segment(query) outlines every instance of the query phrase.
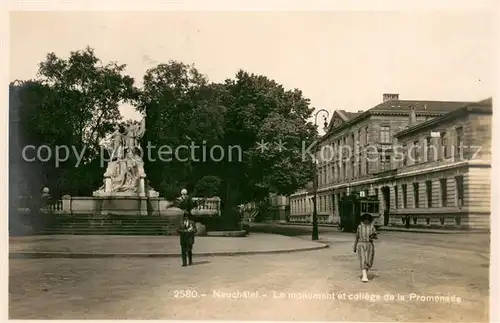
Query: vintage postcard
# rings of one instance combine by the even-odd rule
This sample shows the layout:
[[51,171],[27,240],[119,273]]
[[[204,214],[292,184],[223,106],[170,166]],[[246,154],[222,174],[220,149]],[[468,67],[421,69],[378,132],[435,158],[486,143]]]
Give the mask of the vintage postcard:
[[497,103],[499,7],[495,1],[395,1],[227,2],[153,3],[76,2],[14,3],[9,14],[9,140],[9,198],[8,315],[10,319],[156,319],[160,320],[489,322],[496,320],[490,242],[495,238],[494,121],[493,106]]

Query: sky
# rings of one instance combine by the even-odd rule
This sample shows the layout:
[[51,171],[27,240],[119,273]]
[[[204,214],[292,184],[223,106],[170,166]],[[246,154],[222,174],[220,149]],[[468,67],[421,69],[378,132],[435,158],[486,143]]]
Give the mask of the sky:
[[[49,52],[55,52],[58,56],[67,57],[70,51],[82,49],[89,45],[104,63],[111,61],[127,64],[127,72],[140,84],[145,71],[160,63],[177,60],[194,65],[213,82],[233,77],[239,69],[267,76],[282,84],[288,89],[299,88],[315,108],[329,110],[331,118],[334,110],[356,111],[369,109],[382,102],[382,93],[399,93],[400,99],[426,100],[477,101],[494,95],[498,73],[498,37],[497,12],[473,11],[469,12],[435,11],[397,12],[383,11],[361,12],[337,11],[315,12],[82,12],[12,12],[10,16],[10,81],[34,78],[38,65]],[[122,106],[121,111],[125,118],[140,118],[132,106]]]

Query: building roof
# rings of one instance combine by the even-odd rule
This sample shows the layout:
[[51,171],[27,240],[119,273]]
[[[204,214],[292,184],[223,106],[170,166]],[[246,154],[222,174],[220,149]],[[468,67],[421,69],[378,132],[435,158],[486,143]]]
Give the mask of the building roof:
[[350,112],[343,110],[336,110],[333,115],[329,123],[328,132],[319,140],[327,138],[330,133],[333,129],[339,130],[357,123],[372,115],[391,115],[408,116],[410,111],[410,107],[414,107],[417,116],[425,115],[426,116],[438,117],[474,102],[441,101],[400,100],[390,100],[377,105],[374,107],[366,111]]
[[492,97],[485,99],[478,102],[477,103],[477,104],[482,105],[488,105],[492,106]]
[[410,107],[414,107],[417,114],[444,114],[455,110],[466,105],[472,102],[441,101],[431,101],[409,100],[394,100],[382,103],[376,106],[369,110],[373,113],[378,113],[376,114],[385,113],[401,113],[408,114]]
[[398,138],[408,135],[415,132],[420,131],[427,128],[440,123],[446,120],[452,119],[464,114],[471,113],[477,113],[492,114],[492,97],[478,102],[470,102],[465,104],[443,115],[424,122],[403,130],[393,135]]
[[345,118],[346,122],[348,120],[351,120],[360,115],[360,114],[365,111],[359,112],[351,112],[344,110],[337,110],[338,114]]

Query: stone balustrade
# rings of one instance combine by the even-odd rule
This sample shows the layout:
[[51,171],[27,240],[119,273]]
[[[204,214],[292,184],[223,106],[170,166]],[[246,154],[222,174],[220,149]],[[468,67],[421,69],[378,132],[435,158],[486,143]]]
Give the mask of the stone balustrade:
[[48,204],[45,209],[49,212],[52,213],[63,213],[63,201],[61,200],[55,200]]
[[220,216],[221,199],[218,197],[204,198],[196,197],[191,198],[195,201],[201,201],[201,202],[196,209],[192,210],[192,215],[215,215]]
[[[41,207],[41,211],[45,213],[77,215],[93,214],[101,208],[102,199],[95,197],[73,197],[66,195],[59,200],[48,201],[46,205]],[[198,216],[220,216],[221,212],[221,199],[218,197],[205,198],[195,197],[192,199],[196,201],[203,200],[198,207],[192,210],[192,214]],[[177,212],[171,207],[172,203],[162,198],[149,198],[148,202],[148,215],[172,215]],[[24,211],[21,213],[26,213],[25,210],[29,213],[32,206],[31,199],[25,199],[18,205],[18,211]],[[143,198],[132,199],[124,197],[122,203],[139,203]]]

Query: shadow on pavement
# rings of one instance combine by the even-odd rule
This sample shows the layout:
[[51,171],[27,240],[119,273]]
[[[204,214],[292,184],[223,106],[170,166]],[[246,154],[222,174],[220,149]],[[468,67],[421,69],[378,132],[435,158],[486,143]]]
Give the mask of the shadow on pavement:
[[210,263],[210,261],[206,260],[202,261],[193,261],[192,267],[193,266],[194,266],[206,264]]

